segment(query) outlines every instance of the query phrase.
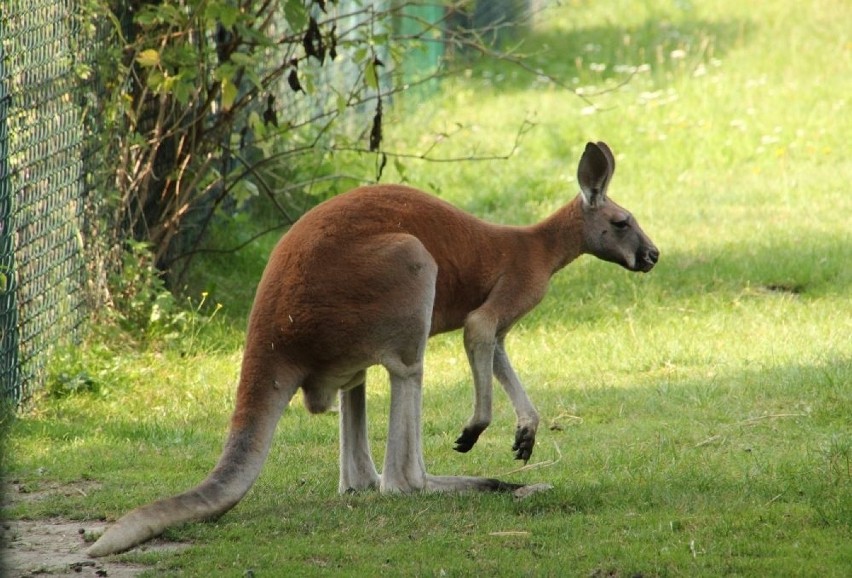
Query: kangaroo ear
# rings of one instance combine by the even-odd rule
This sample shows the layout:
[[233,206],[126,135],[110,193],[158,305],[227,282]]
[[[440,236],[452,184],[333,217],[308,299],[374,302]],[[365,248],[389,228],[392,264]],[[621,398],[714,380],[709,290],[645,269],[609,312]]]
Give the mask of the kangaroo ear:
[[614,156],[610,148],[606,143],[602,141],[598,141],[596,144],[599,149],[603,152],[607,159],[609,166],[609,178],[611,178],[614,173],[616,165]]
[[579,163],[577,177],[585,203],[592,208],[600,206],[604,203],[608,186],[615,167],[615,162],[611,151],[607,145],[602,142],[597,143],[588,142]]

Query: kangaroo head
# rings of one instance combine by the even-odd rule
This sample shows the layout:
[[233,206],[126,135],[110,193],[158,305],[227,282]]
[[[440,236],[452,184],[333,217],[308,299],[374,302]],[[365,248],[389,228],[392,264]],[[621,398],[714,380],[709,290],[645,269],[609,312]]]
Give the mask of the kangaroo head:
[[646,272],[653,268],[659,257],[659,251],[641,228],[631,213],[608,198],[607,189],[615,169],[614,155],[604,142],[593,143],[589,142],[579,163],[577,176],[581,190],[583,219],[583,252],[591,254],[603,260],[621,265],[628,270]]

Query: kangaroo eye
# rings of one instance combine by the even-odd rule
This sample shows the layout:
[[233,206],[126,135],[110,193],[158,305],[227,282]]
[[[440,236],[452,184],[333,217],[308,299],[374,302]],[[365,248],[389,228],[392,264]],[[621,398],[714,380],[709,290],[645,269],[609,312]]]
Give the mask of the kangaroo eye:
[[629,218],[625,218],[625,219],[617,221],[612,222],[612,225],[618,229],[624,229],[628,227],[629,223]]

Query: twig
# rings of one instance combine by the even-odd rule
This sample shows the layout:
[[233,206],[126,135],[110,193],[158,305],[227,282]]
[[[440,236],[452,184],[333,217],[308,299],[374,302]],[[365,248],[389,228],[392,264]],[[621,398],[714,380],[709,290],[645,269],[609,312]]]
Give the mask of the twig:
[[426,512],[431,509],[431,505],[419,511],[413,516],[412,521],[412,522]]
[[582,423],[584,419],[580,416],[574,415],[566,412],[562,412],[556,416],[551,420],[549,425],[549,429],[554,430],[561,430],[562,428],[558,422],[564,419],[572,420],[578,423]]
[[759,416],[754,417],[738,422],[734,425],[747,425],[751,424],[767,419],[773,419],[795,417],[808,417],[808,414],[802,413],[783,413],[779,414],[770,414]]
[[[795,417],[808,417],[808,414],[804,413],[780,413],[778,414],[769,414],[755,417],[725,425],[724,427],[730,428],[732,427],[753,425],[760,421],[768,419],[775,419]],[[695,448],[702,447],[710,444],[720,439],[724,439],[723,434],[716,434],[694,445]]]
[[[471,162],[475,161],[480,162],[484,161],[507,160],[513,157],[519,149],[523,137],[537,125],[532,121],[524,119],[516,132],[514,142],[508,152],[489,155],[481,155],[473,154],[445,157],[434,157],[429,155],[429,151],[435,149],[433,144],[425,152],[417,153],[403,153],[387,151],[382,151],[387,157],[418,160],[436,163]],[[332,151],[354,152],[365,154],[373,154],[375,152],[363,147],[341,146],[332,146],[327,150]]]
[[550,467],[561,461],[562,455],[558,445],[554,442],[554,446],[558,455],[557,459],[551,460],[547,460],[531,464],[526,464],[519,468],[503,473],[502,476],[506,476],[517,473],[545,467]]
[[701,447],[705,445],[708,445],[723,437],[719,434],[716,434],[695,445],[694,447]]
[[783,492],[775,496],[771,499],[765,504],[764,503],[764,507],[771,505],[771,504],[779,499],[783,496]]

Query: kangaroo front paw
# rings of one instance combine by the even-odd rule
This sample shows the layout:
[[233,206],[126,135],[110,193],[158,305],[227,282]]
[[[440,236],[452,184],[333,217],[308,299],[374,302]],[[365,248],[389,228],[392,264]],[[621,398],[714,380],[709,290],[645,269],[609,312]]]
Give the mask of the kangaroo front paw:
[[525,426],[516,428],[515,441],[511,449],[515,452],[515,459],[522,460],[526,463],[530,459],[535,443],[535,437],[536,433],[534,429]]
[[466,453],[475,445],[479,437],[484,430],[484,428],[465,427],[462,433],[455,442],[454,450],[462,453]]

